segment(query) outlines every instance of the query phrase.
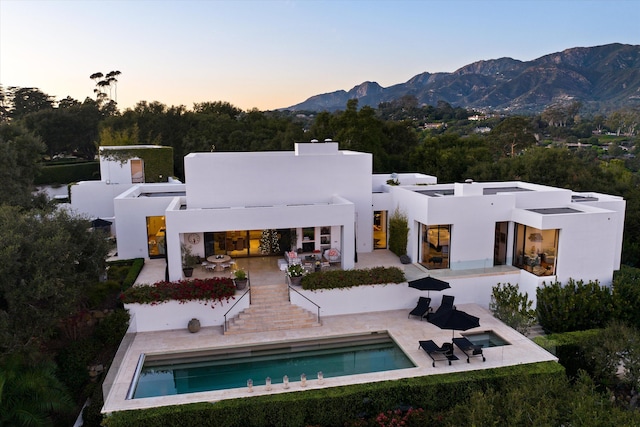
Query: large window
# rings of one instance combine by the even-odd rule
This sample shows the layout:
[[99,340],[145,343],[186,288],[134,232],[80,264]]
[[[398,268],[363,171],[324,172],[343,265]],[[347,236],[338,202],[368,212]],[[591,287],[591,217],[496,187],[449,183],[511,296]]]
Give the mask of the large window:
[[440,269],[449,268],[449,260],[451,248],[450,243],[451,225],[425,225],[423,224],[421,228],[422,236],[421,240],[422,244],[421,251],[421,264],[430,269]]
[[555,275],[557,260],[557,254],[559,235],[559,230],[555,229],[543,230],[515,223],[515,229],[514,252],[513,265],[519,268],[524,269],[538,276]]

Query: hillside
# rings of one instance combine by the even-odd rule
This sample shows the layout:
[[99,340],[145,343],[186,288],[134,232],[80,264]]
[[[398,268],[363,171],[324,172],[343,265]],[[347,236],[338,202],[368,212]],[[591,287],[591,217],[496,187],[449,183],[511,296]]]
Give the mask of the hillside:
[[381,102],[388,102],[406,95],[414,95],[420,104],[436,105],[438,101],[445,101],[454,106],[486,111],[500,111],[516,113],[533,113],[541,111],[550,104],[568,101],[581,101],[586,111],[604,111],[633,106],[640,106],[640,45],[609,44],[601,46],[572,48],[525,62],[510,58],[502,58],[475,62],[450,73],[421,73],[402,83],[385,88],[374,82],[364,82],[347,91],[342,90],[313,96],[303,102],[284,109],[298,111],[332,111],[344,109],[348,100],[355,98],[359,100],[359,106],[377,107]]

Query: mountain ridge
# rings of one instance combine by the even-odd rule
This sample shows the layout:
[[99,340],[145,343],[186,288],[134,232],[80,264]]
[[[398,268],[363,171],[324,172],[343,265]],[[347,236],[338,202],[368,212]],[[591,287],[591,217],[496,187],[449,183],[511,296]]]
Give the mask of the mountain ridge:
[[406,81],[385,88],[373,81],[366,81],[347,91],[341,90],[315,95],[300,103],[280,110],[307,111],[334,111],[344,109],[348,100],[358,98],[358,105],[376,108],[382,102],[389,102],[408,95],[415,96],[419,104],[436,105],[438,101],[445,101],[455,107],[471,108],[475,110],[520,113],[539,113],[549,105],[578,100],[586,110],[603,111],[632,106],[640,106],[640,45],[613,43],[594,47],[575,47],[542,56],[530,61],[522,61],[508,57],[477,61],[466,65],[452,72],[420,73]]

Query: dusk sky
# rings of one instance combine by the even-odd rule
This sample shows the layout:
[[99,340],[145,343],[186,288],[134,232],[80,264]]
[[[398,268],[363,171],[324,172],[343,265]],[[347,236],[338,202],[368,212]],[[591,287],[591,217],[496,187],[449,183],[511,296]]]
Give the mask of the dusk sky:
[[88,77],[95,72],[121,71],[117,88],[119,109],[131,108],[139,101],[158,101],[167,105],[184,105],[190,109],[195,102],[225,101],[245,110],[253,108],[267,110],[295,105],[314,95],[341,90],[348,90],[365,81],[374,81],[385,87],[404,82],[422,72],[451,72],[474,61],[509,57],[524,61],[569,48],[596,46],[611,43],[640,44],[640,0],[526,0],[337,1],[242,1],[74,0],[0,0],[0,82],[2,86],[36,87],[58,100],[70,96],[81,101],[93,96],[94,82]]

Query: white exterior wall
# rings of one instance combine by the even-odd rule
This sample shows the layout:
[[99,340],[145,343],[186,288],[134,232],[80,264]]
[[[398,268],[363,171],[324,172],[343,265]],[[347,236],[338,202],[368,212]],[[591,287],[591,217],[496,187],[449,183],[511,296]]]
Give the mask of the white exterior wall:
[[71,207],[73,211],[93,219],[98,218],[107,219],[111,219],[115,216],[114,205],[114,199],[133,185],[131,184],[108,184],[103,181],[82,181],[70,187]]
[[140,157],[133,157],[122,162],[118,160],[108,160],[103,153],[107,153],[110,151],[126,150],[133,151],[137,149],[162,148],[162,146],[146,145],[130,145],[128,146],[103,146],[99,147],[100,168],[101,180],[108,183],[121,184],[132,184],[131,160],[140,160]]
[[118,256],[123,259],[144,258],[148,258],[148,240],[146,218],[150,216],[163,216],[168,206],[175,197],[149,197],[139,198],[138,195],[143,191],[154,189],[158,191],[184,191],[184,184],[141,184],[129,189],[114,200],[116,223],[116,236],[118,248]]
[[131,167],[131,159],[127,160],[121,164],[119,161],[105,160],[101,154],[100,159],[100,167],[101,181],[112,184],[132,184]]
[[[207,153],[193,153],[185,156],[185,177],[187,188],[187,205],[189,209],[195,209],[304,204],[321,204],[329,202],[335,195],[353,202],[356,214],[352,221],[357,222],[357,252],[369,252],[373,250],[372,243],[373,218],[372,211],[372,154],[337,150],[337,143],[310,144],[296,144],[296,152]],[[312,225],[335,225],[321,221]]]
[[[179,255],[172,255],[180,253],[180,235],[188,233],[196,233],[235,230],[252,230],[286,228],[310,227],[320,225],[332,227],[332,240],[339,239],[333,228],[341,228],[343,236],[353,236],[354,226],[355,205],[344,199],[336,197],[329,199],[332,203],[292,206],[271,206],[247,208],[241,207],[222,209],[181,209],[177,198],[166,212],[165,217],[167,228],[167,250],[170,258],[169,262],[170,280],[177,280],[182,278],[181,262]],[[342,266],[346,269],[354,268],[354,243],[352,239],[344,239],[338,247],[343,255]],[[203,250],[202,244],[194,249],[194,254],[202,254]]]
[[[181,303],[175,300],[156,305],[146,304],[125,304],[125,309],[129,311],[131,318],[130,324],[127,332],[131,333],[187,329],[188,323],[193,317],[198,319],[202,327],[220,326],[224,325],[224,314],[237,302],[229,316],[232,317],[249,306],[249,298],[245,297],[240,300],[216,301],[215,304],[195,301]],[[236,298],[241,295],[237,294]]]

